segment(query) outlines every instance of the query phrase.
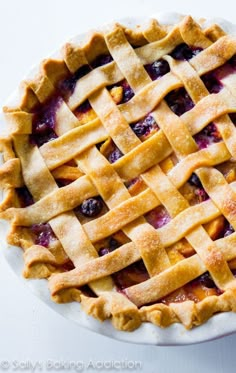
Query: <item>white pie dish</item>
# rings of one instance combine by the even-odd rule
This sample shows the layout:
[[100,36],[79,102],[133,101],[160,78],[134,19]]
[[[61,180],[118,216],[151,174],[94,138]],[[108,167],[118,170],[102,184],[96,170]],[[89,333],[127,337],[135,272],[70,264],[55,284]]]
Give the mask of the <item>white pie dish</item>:
[[[1,242],[4,249],[4,254],[11,267],[18,277],[32,289],[35,294],[53,309],[65,317],[74,321],[80,325],[101,334],[120,340],[128,342],[158,345],[178,345],[196,343],[220,337],[232,333],[236,331],[236,315],[232,313],[225,313],[214,316],[205,324],[190,331],[185,330],[183,326],[179,324],[175,324],[165,329],[161,329],[151,324],[144,324],[137,330],[131,333],[121,332],[115,330],[109,321],[102,324],[82,312],[78,303],[73,303],[61,305],[55,304],[50,300],[50,295],[47,286],[47,280],[24,280],[21,275],[23,265],[23,261],[20,249],[12,247],[8,250],[5,242]],[[169,23],[176,22],[180,15],[172,13],[164,13],[155,17],[162,23]],[[225,20],[213,19],[218,22],[221,26],[229,31],[236,33],[236,27]],[[122,23],[131,26],[139,23],[143,23],[146,19],[128,18],[119,20]],[[6,224],[2,223],[0,227],[0,233],[1,241],[3,241],[6,231]],[[12,97],[7,101],[8,106],[17,99],[17,93],[13,93]],[[78,41],[84,38],[84,34],[76,36],[73,40]],[[37,66],[28,74],[31,78],[37,70]],[[57,52],[52,55],[57,55]],[[210,23],[210,20],[206,22]]]

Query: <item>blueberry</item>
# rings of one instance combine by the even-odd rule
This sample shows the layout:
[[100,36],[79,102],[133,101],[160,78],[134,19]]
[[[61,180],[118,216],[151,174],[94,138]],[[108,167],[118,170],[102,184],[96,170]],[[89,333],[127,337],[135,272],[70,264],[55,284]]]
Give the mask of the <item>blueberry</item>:
[[118,241],[112,237],[111,237],[109,241],[109,246],[112,251],[118,248],[120,245]]
[[200,180],[196,174],[194,173],[193,173],[188,181],[190,184],[199,188],[202,188],[202,185]]
[[218,80],[214,74],[215,73],[210,72],[202,76],[202,79],[206,87],[210,93],[218,93],[223,87],[223,86],[219,80]]
[[230,118],[234,125],[236,125],[236,113],[233,113],[229,114]]
[[91,63],[91,67],[94,68],[110,63],[113,60],[111,55],[107,54],[104,54],[99,56]]
[[20,201],[21,207],[26,207],[32,205],[34,202],[33,198],[31,194],[27,188],[28,187],[23,187],[21,188],[17,188],[16,190],[18,197]]
[[156,61],[151,64],[145,65],[145,68],[152,80],[155,80],[159,78],[169,72],[170,70],[168,62],[162,59],[157,61]]
[[125,103],[129,101],[134,95],[134,93],[132,89],[126,81],[125,80],[122,84],[123,90],[123,96],[122,103]]
[[149,134],[153,128],[157,127],[156,123],[154,119],[151,115],[149,115],[143,120],[132,125],[131,126],[132,129],[138,137]]
[[98,253],[100,255],[98,256],[103,256],[109,254],[110,252],[109,248],[101,248]]
[[224,233],[224,237],[231,235],[233,232],[234,234],[234,228],[229,224],[228,223]]
[[191,47],[184,43],[183,43],[179,45],[172,51],[171,55],[174,59],[179,60],[188,60],[199,53],[202,49],[201,48]]
[[116,162],[119,158],[121,158],[123,154],[121,152],[118,148],[115,148],[115,150],[109,154],[108,159],[109,162],[112,163]]
[[196,279],[197,280],[204,286],[208,288],[216,288],[216,286],[210,274],[208,273],[210,272],[207,272],[205,273]]
[[228,61],[233,68],[236,68],[236,55],[233,55],[229,61]]
[[32,232],[36,235],[35,242],[35,244],[41,245],[45,247],[48,247],[51,239],[55,238],[54,234],[49,224],[47,223],[42,223],[38,224],[35,224],[31,226],[31,228]]
[[89,65],[84,65],[78,69],[74,74],[60,82],[58,85],[58,89],[63,96],[67,98],[69,95],[73,93],[76,83],[80,78],[89,73],[91,69],[90,69]]
[[175,90],[166,95],[165,99],[167,103],[171,109],[175,114],[179,116],[193,108],[194,104],[187,92],[184,88],[180,88],[180,89]]
[[84,200],[83,203],[82,203],[79,208],[82,214],[87,217],[94,217],[98,215],[101,211],[103,207],[103,204],[101,198],[91,198]]

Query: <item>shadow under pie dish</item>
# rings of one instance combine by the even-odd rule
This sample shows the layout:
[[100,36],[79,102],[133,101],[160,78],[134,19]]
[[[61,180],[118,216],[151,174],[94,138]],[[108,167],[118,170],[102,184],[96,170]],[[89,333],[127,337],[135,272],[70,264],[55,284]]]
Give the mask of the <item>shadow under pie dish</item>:
[[59,303],[79,301],[86,313],[102,321],[109,318],[118,330],[132,331],[146,321],[162,327],[180,322],[187,328],[202,324],[214,314],[223,311],[235,311],[236,305],[235,279],[236,267],[236,192],[235,133],[236,113],[236,37],[226,34],[217,24],[205,28],[187,15],[174,25],[162,25],[153,19],[146,25],[132,29],[116,24],[99,32],[95,32],[82,44],[69,43],[64,46],[61,59],[51,58],[42,62],[39,74],[34,79],[23,81],[20,105],[4,108],[8,135],[0,139],[4,162],[1,168],[1,185],[4,191],[0,216],[11,223],[7,239],[9,244],[21,247],[24,252],[24,277],[29,278],[47,278],[52,299]]

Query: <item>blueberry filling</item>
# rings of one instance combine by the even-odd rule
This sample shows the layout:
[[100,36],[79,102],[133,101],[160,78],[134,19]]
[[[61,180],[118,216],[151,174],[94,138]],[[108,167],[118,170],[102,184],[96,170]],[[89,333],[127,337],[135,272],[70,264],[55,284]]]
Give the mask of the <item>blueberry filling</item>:
[[171,52],[170,56],[171,55],[174,59],[179,60],[189,60],[193,57],[195,56],[202,51],[202,48],[198,47],[191,47],[184,43],[183,43],[179,45]]
[[145,281],[149,279],[149,276],[145,266],[142,260],[132,264],[125,268],[113,274],[112,277],[119,291],[120,290],[124,290],[124,289],[137,284]]
[[97,198],[91,198],[84,200],[80,206],[79,205],[79,210],[84,216],[89,217],[95,217],[98,215],[99,215],[103,208],[103,203],[101,198],[99,197],[95,197]]
[[199,283],[203,286],[207,288],[212,289],[217,288],[217,287],[214,282],[209,272],[206,272],[192,281],[191,281],[190,285],[191,284],[195,285],[193,284]]
[[120,247],[120,243],[112,237],[109,240],[108,247],[106,247],[100,248],[99,252],[99,256],[103,256],[110,253],[111,252],[115,250],[119,247]]
[[222,83],[219,80],[214,72],[209,72],[201,77],[207,89],[210,93],[218,93],[223,87]]
[[97,67],[102,66],[109,63],[114,60],[113,59],[112,56],[108,54],[104,54],[99,56],[90,64],[91,66],[91,67],[95,69]]
[[189,179],[188,181],[190,185],[194,186],[195,188],[194,192],[197,197],[199,203],[203,202],[209,199],[209,197],[205,190],[204,189],[200,180],[196,174],[194,172]]
[[144,66],[145,68],[152,80],[155,80],[161,77],[169,72],[170,70],[168,62],[162,59],[157,61],[156,61],[151,64],[148,64]]
[[229,116],[234,125],[236,125],[236,113],[233,113],[229,114]]
[[184,88],[180,88],[180,89],[175,90],[166,95],[165,99],[170,108],[176,115],[180,116],[184,113],[190,110],[194,107],[194,104],[187,92]]
[[116,147],[115,148],[108,156],[108,160],[111,164],[116,162],[117,160],[123,156],[122,152]]
[[196,174],[194,172],[189,179],[188,181],[190,184],[199,188],[203,188],[202,185],[201,181],[200,180]]
[[122,104],[128,102],[134,95],[134,93],[132,89],[126,80],[123,80],[123,81],[117,84],[113,85],[108,88],[110,90],[117,87],[122,87],[123,92],[122,93],[122,98],[119,102],[119,104]]
[[217,142],[221,141],[221,137],[214,123],[211,123],[204,128],[204,129],[194,136],[194,138],[199,148],[199,149],[203,149],[214,143],[219,143]]
[[232,68],[236,69],[236,55],[233,55],[229,61],[228,62]]
[[88,285],[85,285],[79,288],[79,290],[86,296],[92,298],[90,297],[94,298],[97,298],[97,296]]
[[62,265],[61,264],[62,269],[66,272],[73,270],[75,267],[72,261],[70,260],[67,261],[67,262]]
[[56,182],[59,188],[66,186],[72,183],[73,181],[74,180],[64,179],[56,179]]
[[31,143],[41,147],[45,143],[57,138],[55,131],[56,121],[56,112],[62,103],[62,98],[57,96],[56,96],[52,98],[51,97],[50,101],[45,104],[43,108],[39,109],[34,115],[32,126],[32,134],[30,138]]
[[73,74],[73,75],[61,81],[58,85],[58,90],[60,91],[61,95],[67,99],[69,95],[70,95],[74,92],[75,86],[78,80],[90,72],[91,70],[89,66],[90,65],[85,65],[81,67]]
[[158,129],[158,127],[156,123],[154,118],[150,115],[149,115],[143,119],[143,120],[131,125],[131,127],[135,134],[139,137],[143,136],[147,136],[153,129]]
[[145,215],[146,220],[156,229],[158,229],[162,227],[168,223],[171,219],[166,209],[162,206],[159,206],[149,212]]
[[92,108],[88,100],[87,100],[84,102],[76,108],[74,113],[75,115],[82,114],[86,113],[87,112]]
[[31,205],[35,203],[34,202],[33,198],[31,194],[27,188],[28,187],[23,187],[21,188],[17,188],[16,191],[18,197],[20,202],[21,207],[26,207]]
[[226,237],[232,234],[233,232],[234,234],[234,229],[230,223],[228,222],[227,222],[223,233],[223,237]]
[[134,93],[132,89],[129,85],[127,81],[123,81],[121,85],[123,89],[123,99],[121,103],[125,103],[129,101],[134,95]]
[[49,224],[47,223],[41,223],[39,224],[35,224],[31,226],[31,229],[32,231],[35,235],[35,244],[41,245],[45,247],[48,247],[51,240],[56,238]]

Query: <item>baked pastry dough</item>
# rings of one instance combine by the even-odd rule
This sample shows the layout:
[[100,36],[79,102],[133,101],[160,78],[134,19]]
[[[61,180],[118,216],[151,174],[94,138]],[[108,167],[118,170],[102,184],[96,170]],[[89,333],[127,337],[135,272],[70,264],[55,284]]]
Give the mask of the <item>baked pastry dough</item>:
[[205,29],[187,15],[176,25],[163,26],[153,19],[146,25],[131,30],[119,24],[91,34],[89,40],[79,45],[68,43],[62,49],[62,59],[48,59],[42,62],[38,77],[22,82],[21,101],[16,107],[5,107],[4,111],[8,127],[8,136],[0,139],[4,162],[0,169],[0,184],[5,194],[0,207],[0,217],[11,222],[7,242],[23,248],[25,264],[23,275],[28,278],[47,278],[52,299],[57,302],[79,301],[87,313],[102,321],[110,317],[116,329],[131,331],[148,321],[162,327],[180,321],[187,329],[204,322],[217,312],[236,310],[236,232],[236,128],[236,37],[226,34],[217,24]]

